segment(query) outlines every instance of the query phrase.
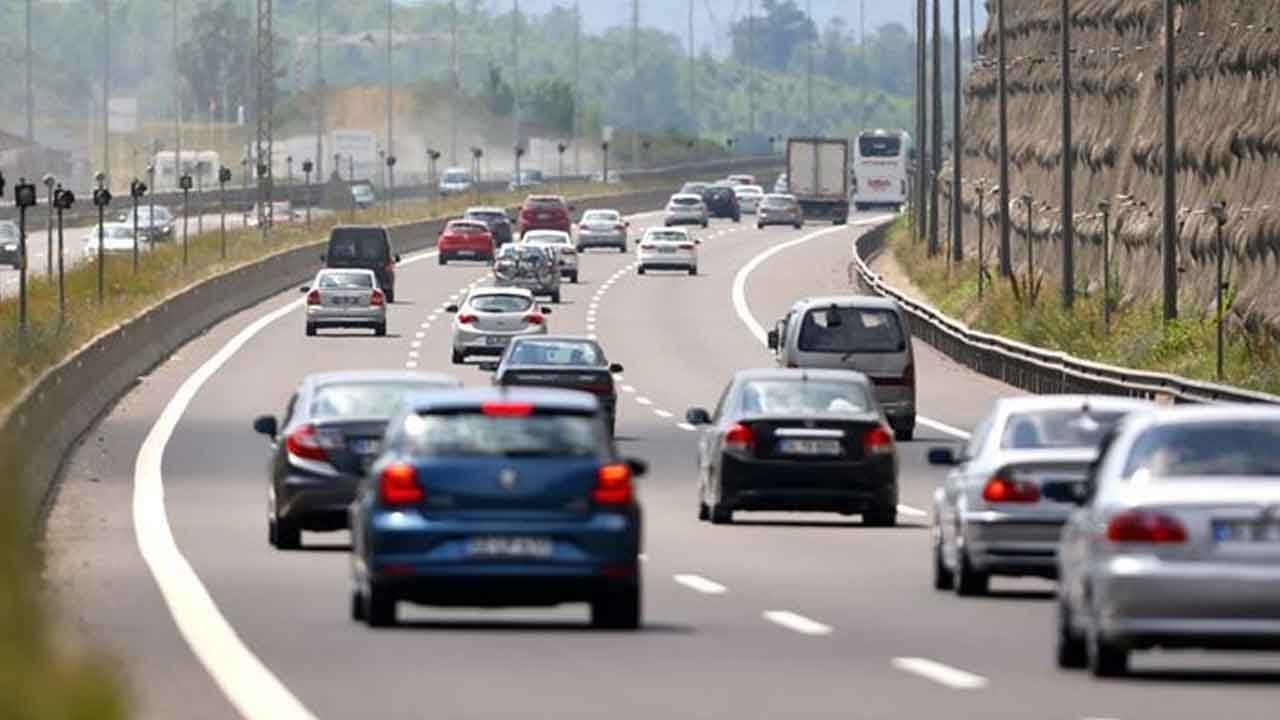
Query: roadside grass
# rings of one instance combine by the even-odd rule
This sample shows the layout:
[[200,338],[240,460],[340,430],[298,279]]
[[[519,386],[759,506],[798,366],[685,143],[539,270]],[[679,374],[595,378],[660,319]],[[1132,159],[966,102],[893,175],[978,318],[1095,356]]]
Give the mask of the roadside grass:
[[[898,264],[930,304],[976,330],[1106,364],[1172,374],[1204,381],[1216,381],[1216,317],[1210,312],[1183,304],[1183,317],[1166,326],[1159,303],[1148,299],[1124,302],[1112,297],[1111,329],[1108,333],[1104,322],[1102,293],[1078,290],[1074,310],[1068,313],[1060,304],[1060,285],[1043,277],[1036,304],[1028,306],[1008,279],[998,278],[994,261],[988,265],[983,298],[978,299],[977,262],[974,258],[953,266],[945,257],[929,258],[924,244],[913,242],[905,218],[894,226],[885,239]],[[1228,324],[1224,352],[1224,384],[1280,395],[1280,347],[1267,335],[1250,332],[1236,323]],[[1026,267],[1015,268],[1020,290],[1026,283]]]

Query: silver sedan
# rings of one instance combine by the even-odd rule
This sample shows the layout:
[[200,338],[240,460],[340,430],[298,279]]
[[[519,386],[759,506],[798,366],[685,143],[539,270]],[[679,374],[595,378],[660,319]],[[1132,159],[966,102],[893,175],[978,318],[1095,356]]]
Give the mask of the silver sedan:
[[589,210],[584,213],[577,229],[576,245],[579,252],[589,248],[601,247],[616,248],[621,252],[627,252],[628,223],[617,210]]
[[961,596],[986,594],[992,575],[1056,577],[1059,534],[1081,492],[1088,467],[1096,458],[1102,436],[1128,414],[1155,409],[1149,402],[1124,398],[1062,395],[1009,398],[997,401],[958,456],[950,449],[933,449],[929,454],[930,463],[950,467],[944,482],[934,493],[933,557],[935,589],[955,589]]
[[1280,649],[1280,409],[1248,406],[1172,407],[1126,421],[1106,442],[1102,457],[1091,473],[1082,506],[1072,515],[1062,534],[1057,660],[1061,667],[1089,667],[1098,677],[1124,674],[1132,651],[1151,648]]
[[379,288],[374,271],[365,269],[324,269],[318,273],[311,285],[303,286],[302,292],[306,293],[306,336],[314,336],[319,328],[338,327],[363,327],[372,328],[377,336],[385,336],[387,331],[386,294]]
[[513,338],[547,333],[547,317],[551,312],[550,308],[537,307],[533,293],[527,289],[507,287],[489,287],[473,290],[460,306],[452,305],[445,309],[454,314],[452,326],[451,359],[454,364],[462,364],[469,355],[501,356]]

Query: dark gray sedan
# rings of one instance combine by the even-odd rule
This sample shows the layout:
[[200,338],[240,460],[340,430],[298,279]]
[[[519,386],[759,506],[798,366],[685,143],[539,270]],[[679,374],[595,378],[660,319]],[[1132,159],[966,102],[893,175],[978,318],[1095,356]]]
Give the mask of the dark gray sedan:
[[11,221],[0,221],[0,265],[9,265],[17,269],[21,263],[21,254],[19,229],[17,225]]
[[307,375],[290,399],[281,420],[267,414],[254,420],[254,430],[271,438],[272,454],[268,495],[268,541],[281,550],[301,547],[301,531],[335,531],[348,527],[348,509],[367,464],[380,453],[387,421],[397,412],[402,397],[409,393],[461,387],[460,381],[448,375],[402,371],[348,371]]

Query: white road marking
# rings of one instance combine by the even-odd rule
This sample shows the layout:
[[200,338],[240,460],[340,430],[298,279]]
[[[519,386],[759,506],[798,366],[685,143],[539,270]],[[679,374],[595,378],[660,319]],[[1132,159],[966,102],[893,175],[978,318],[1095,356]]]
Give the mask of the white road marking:
[[637,397],[636,400],[637,403],[644,406],[648,406],[652,405],[652,401],[646,397]]
[[415,359],[419,358],[419,351],[413,350],[408,353],[408,357]]
[[970,433],[955,427],[930,418],[922,417],[917,416],[917,423],[943,433],[963,440],[967,440],[971,437]]
[[698,429],[694,426],[686,422],[677,423],[677,427],[683,430],[688,431],[695,431]]
[[660,418],[667,419],[673,417],[673,413],[659,409],[655,409],[654,412],[656,416]]
[[425,329],[429,328],[430,324],[430,322],[424,322],[420,324],[420,328]]
[[596,334],[592,333],[587,335],[587,338],[591,340],[598,340],[598,338]]
[[415,361],[407,361],[405,365],[406,369],[415,369],[418,367],[418,363]]
[[[425,332],[416,332],[415,335],[416,338],[421,339],[425,337]],[[424,323],[423,326],[427,326],[427,323]]]
[[929,513],[923,510],[904,504],[899,504],[897,507],[898,514],[913,517],[928,517]]
[[698,575],[694,574],[676,574],[673,577],[676,582],[689,588],[701,593],[711,595],[720,595],[724,594],[729,590],[726,586]]
[[763,617],[769,621],[801,634],[812,636],[827,636],[833,632],[833,628],[829,626],[794,612],[773,610],[764,612]]
[[988,684],[988,680],[984,677],[925,658],[911,657],[899,657],[893,659],[892,664],[897,669],[920,676],[953,689],[962,690],[972,690],[985,688]]
[[635,393],[636,389],[632,386],[623,384],[621,387],[622,390],[627,393]]
[[423,342],[416,340],[412,342],[411,343],[411,348],[412,348],[416,349],[421,347]]

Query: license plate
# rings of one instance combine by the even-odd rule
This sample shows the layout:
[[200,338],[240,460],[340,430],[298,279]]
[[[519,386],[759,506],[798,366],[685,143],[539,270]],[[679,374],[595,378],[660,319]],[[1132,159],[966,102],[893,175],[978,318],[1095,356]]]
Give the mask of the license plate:
[[507,338],[500,336],[485,336],[484,340],[484,344],[491,346],[504,346],[507,342]]
[[458,256],[464,256],[469,257],[475,255],[474,251],[470,250],[464,250],[460,250],[456,251]]
[[1221,543],[1280,543],[1280,521],[1260,522],[1249,520],[1214,520],[1213,525],[1213,532],[1215,541]]
[[380,449],[380,441],[376,439],[356,439],[351,442],[351,451],[360,455],[374,455],[378,453]]
[[841,446],[839,440],[811,439],[797,439],[792,438],[779,440],[779,452],[783,454],[808,456],[841,455]]
[[359,302],[358,298],[352,297],[335,297],[331,299],[331,304],[337,306],[346,306],[355,305]]
[[677,251],[675,248],[667,247],[658,248],[659,253],[666,254],[673,254]]
[[549,213],[540,213],[536,216],[540,220],[548,220],[552,217]]
[[551,539],[542,537],[506,536],[482,536],[469,539],[466,546],[467,557],[480,558],[528,558],[543,559],[551,557],[553,553],[553,543]]

